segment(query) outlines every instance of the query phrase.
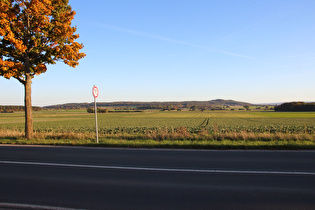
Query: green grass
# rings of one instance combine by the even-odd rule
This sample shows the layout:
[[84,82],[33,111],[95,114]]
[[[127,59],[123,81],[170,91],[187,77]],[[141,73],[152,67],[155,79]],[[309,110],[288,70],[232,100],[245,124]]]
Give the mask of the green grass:
[[[182,126],[193,127],[198,126],[203,122],[205,118],[210,118],[208,127],[215,126],[225,127],[234,126],[268,126],[272,125],[279,126],[305,126],[315,126],[315,112],[310,112],[296,113],[292,112],[284,113],[260,111],[261,112],[245,111],[233,111],[197,112],[171,112],[153,111],[155,112],[135,113],[118,113],[98,114],[98,120],[99,128],[136,127],[168,127],[173,128]],[[77,130],[78,128],[93,129],[94,127],[94,115],[83,110],[81,111],[46,111],[34,112],[34,129],[50,129],[54,130],[63,129],[72,129]],[[24,129],[24,114],[20,112],[21,113],[12,113],[7,114],[3,113],[0,114],[0,128],[7,129]]]
[[[284,112],[262,111],[210,111],[206,112],[196,111],[167,112],[159,111],[148,111],[140,113],[116,113],[98,114],[98,125],[100,133],[100,146],[146,147],[150,147],[193,148],[236,148],[243,149],[247,148],[282,149],[315,149],[315,112]],[[0,143],[24,144],[75,145],[94,145],[95,131],[95,123],[94,114],[90,114],[83,110],[77,110],[73,111],[44,111],[34,112],[34,121],[35,139],[27,141],[23,139],[24,123],[24,114],[21,112],[0,114]],[[209,123],[201,124],[205,121]]]

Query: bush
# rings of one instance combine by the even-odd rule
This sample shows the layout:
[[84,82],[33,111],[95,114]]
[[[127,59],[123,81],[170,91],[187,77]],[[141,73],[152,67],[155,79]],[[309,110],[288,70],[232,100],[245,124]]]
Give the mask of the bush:
[[92,108],[88,108],[87,111],[89,113],[94,113],[95,111],[96,110]]
[[275,111],[315,111],[315,103],[311,103],[297,102],[291,102],[289,103],[285,103],[278,106],[275,106]]

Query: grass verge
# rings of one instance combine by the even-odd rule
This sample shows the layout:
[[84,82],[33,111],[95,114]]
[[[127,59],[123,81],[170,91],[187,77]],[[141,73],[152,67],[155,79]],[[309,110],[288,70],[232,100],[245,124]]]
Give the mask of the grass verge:
[[308,134],[291,134],[277,133],[273,134],[267,133],[250,133],[246,132],[236,133],[214,134],[204,134],[197,136],[190,136],[180,135],[177,133],[173,135],[169,134],[165,136],[145,135],[141,136],[137,135],[128,135],[124,134],[108,135],[101,136],[97,145],[93,134],[89,133],[55,133],[51,132],[45,133],[35,133],[33,139],[28,140],[23,137],[23,132],[17,131],[12,131],[0,130],[0,144],[34,145],[49,145],[72,146],[114,147],[137,148],[158,148],[191,149],[258,149],[281,150],[315,150],[315,136]]

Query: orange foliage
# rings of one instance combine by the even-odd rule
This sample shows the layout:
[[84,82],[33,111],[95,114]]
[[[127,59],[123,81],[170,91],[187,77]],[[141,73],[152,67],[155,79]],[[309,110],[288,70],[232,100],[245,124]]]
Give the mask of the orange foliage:
[[65,0],[0,0],[0,75],[8,79],[13,77],[23,82],[26,74],[33,76],[46,72],[47,69],[46,64],[55,64],[56,61],[62,61],[71,67],[75,67],[79,64],[78,61],[86,55],[80,51],[84,45],[74,41],[80,37],[76,33],[76,27],[71,26],[71,21],[73,20],[75,13]]

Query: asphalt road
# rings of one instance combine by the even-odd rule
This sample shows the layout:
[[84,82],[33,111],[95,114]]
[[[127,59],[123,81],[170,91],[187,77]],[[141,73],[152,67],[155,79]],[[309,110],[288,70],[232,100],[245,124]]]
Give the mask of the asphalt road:
[[2,146],[0,148],[0,209],[21,208],[21,204],[28,208],[39,209],[54,207],[59,207],[81,209],[315,209],[315,151],[222,151],[188,150],[120,149],[69,147],[42,147],[20,146]]

